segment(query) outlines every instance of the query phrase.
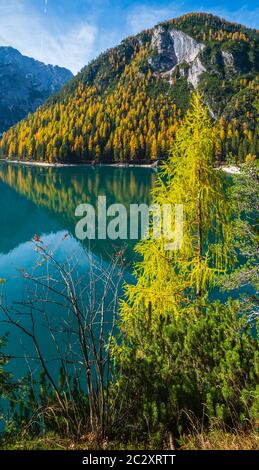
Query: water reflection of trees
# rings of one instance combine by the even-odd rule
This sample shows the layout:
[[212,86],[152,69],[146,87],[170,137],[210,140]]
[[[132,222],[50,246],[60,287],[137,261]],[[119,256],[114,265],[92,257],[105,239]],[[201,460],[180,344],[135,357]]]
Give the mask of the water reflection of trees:
[[[73,234],[77,220],[75,216],[75,208],[82,203],[89,203],[96,207],[98,195],[107,195],[107,205],[114,203],[122,203],[127,207],[132,203],[150,203],[150,191],[154,184],[156,176],[154,170],[143,168],[89,167],[49,168],[30,167],[3,163],[0,167],[0,180],[21,195],[36,205],[49,210],[57,221]],[[97,242],[95,251],[104,253],[111,250],[112,244],[108,241]]]
[[74,217],[75,206],[83,202],[87,202],[95,205],[98,195],[107,195],[107,203],[122,203],[126,205],[131,203],[142,202],[148,203],[150,199],[149,191],[153,186],[155,178],[155,174],[152,170],[140,168],[113,168],[115,167],[85,168],[38,168],[21,166],[9,164],[1,165],[0,172],[0,179],[6,183],[21,194],[32,200],[35,204],[46,207],[56,213],[65,213]]

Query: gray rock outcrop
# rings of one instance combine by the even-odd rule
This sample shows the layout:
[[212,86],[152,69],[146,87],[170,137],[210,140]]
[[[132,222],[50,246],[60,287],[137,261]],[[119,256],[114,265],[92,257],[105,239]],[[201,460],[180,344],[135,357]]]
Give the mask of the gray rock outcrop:
[[159,26],[154,31],[152,39],[152,46],[154,50],[154,55],[150,57],[149,62],[154,71],[164,74],[169,80],[177,65],[187,64],[189,68],[187,79],[195,88],[198,83],[200,75],[206,70],[201,61],[199,55],[205,46],[195,40],[184,32],[177,30],[167,31],[163,26]]
[[0,47],[0,132],[4,131],[21,119],[25,117],[29,112],[33,112],[52,94],[59,91],[64,84],[73,77],[73,74],[67,69],[56,66],[48,65],[28,57],[24,56],[18,51],[10,47]]

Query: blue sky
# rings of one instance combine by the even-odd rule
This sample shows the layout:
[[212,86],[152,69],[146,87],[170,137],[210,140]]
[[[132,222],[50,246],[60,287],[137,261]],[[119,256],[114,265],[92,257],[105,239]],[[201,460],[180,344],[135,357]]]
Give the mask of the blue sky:
[[123,38],[136,33],[161,21],[192,11],[207,11],[232,21],[239,22],[258,29],[259,3],[251,0],[244,2],[237,0],[204,0],[200,2],[194,0],[180,1],[160,0],[37,0],[0,0],[0,45],[7,45],[17,48],[24,54],[28,55],[44,62],[67,67],[75,73],[102,51],[119,43]]

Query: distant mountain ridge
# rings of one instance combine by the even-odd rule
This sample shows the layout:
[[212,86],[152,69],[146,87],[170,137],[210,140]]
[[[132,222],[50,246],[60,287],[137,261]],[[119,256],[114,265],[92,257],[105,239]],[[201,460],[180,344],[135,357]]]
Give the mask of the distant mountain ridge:
[[135,36],[127,38],[118,46],[107,51],[95,59],[32,115],[7,132],[0,143],[0,153],[3,157],[36,160],[69,162],[100,161],[123,161],[156,160],[167,156],[178,125],[188,106],[192,91],[196,89],[202,92],[212,115],[220,121],[221,145],[216,156],[219,161],[230,157],[239,162],[258,154],[258,138],[257,107],[259,84],[259,32],[205,13],[192,13],[160,24]]
[[0,47],[0,132],[5,130],[25,117],[28,113],[33,112],[41,105],[43,104],[50,95],[59,91],[67,81],[71,79],[73,75],[70,71],[64,68],[56,66],[48,65],[23,55],[17,50],[11,47]]

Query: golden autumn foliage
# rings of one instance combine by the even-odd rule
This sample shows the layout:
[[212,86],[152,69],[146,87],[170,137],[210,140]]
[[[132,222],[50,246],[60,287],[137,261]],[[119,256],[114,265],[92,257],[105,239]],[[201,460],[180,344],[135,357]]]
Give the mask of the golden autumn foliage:
[[166,155],[171,144],[178,122],[178,110],[172,100],[161,93],[155,94],[149,93],[149,87],[153,87],[158,79],[153,76],[150,72],[145,75],[139,72],[139,65],[146,55],[146,51],[144,47],[136,55],[130,65],[126,65],[125,69],[113,91],[102,98],[96,86],[84,86],[80,82],[72,99],[64,103],[58,103],[52,107],[44,107],[5,134],[1,143],[2,148],[7,147],[8,158],[16,157],[20,159],[41,160],[52,162],[69,160],[72,156],[75,161],[90,161],[102,159],[106,161],[119,161],[147,159],[156,160]]
[[136,285],[126,285],[126,299],[121,306],[121,327],[129,336],[134,330],[134,326],[139,320],[150,322],[150,329],[157,324],[156,317],[165,318],[169,315],[191,314],[205,305],[210,291],[218,275],[226,272],[234,258],[230,253],[231,223],[231,213],[221,172],[216,170],[213,166],[215,148],[219,135],[219,130],[213,123],[200,95],[195,94],[192,99],[191,106],[177,132],[170,156],[163,169],[163,178],[159,178],[153,192],[153,203],[162,206],[169,203],[172,211],[171,223],[174,219],[175,204],[182,204],[184,213],[183,237],[178,249],[170,250],[167,246],[165,235],[157,239],[151,231],[149,237],[138,244],[137,250],[142,259],[135,269],[137,281]]
[[[130,162],[156,160],[166,158],[178,125],[188,107],[192,87],[187,79],[188,63],[184,64],[185,72],[181,71],[178,65],[171,70],[169,74],[154,70],[150,60],[152,56],[157,54],[152,42],[154,28],[143,32],[136,36],[127,38],[118,46],[107,51],[89,64],[57,95],[53,97],[33,114],[5,133],[0,142],[0,154],[1,158],[55,162]],[[199,89],[205,95],[212,114],[217,118],[222,116],[220,136],[221,140],[216,157],[222,161],[229,157],[243,162],[248,154],[258,154],[258,128],[254,103],[258,88],[257,72],[258,68],[257,51],[258,34],[254,30],[224,20],[209,14],[197,13],[185,15],[161,24],[166,30],[178,29],[205,45],[200,57],[206,71],[200,78]],[[228,53],[228,59],[225,64],[224,52]]]

